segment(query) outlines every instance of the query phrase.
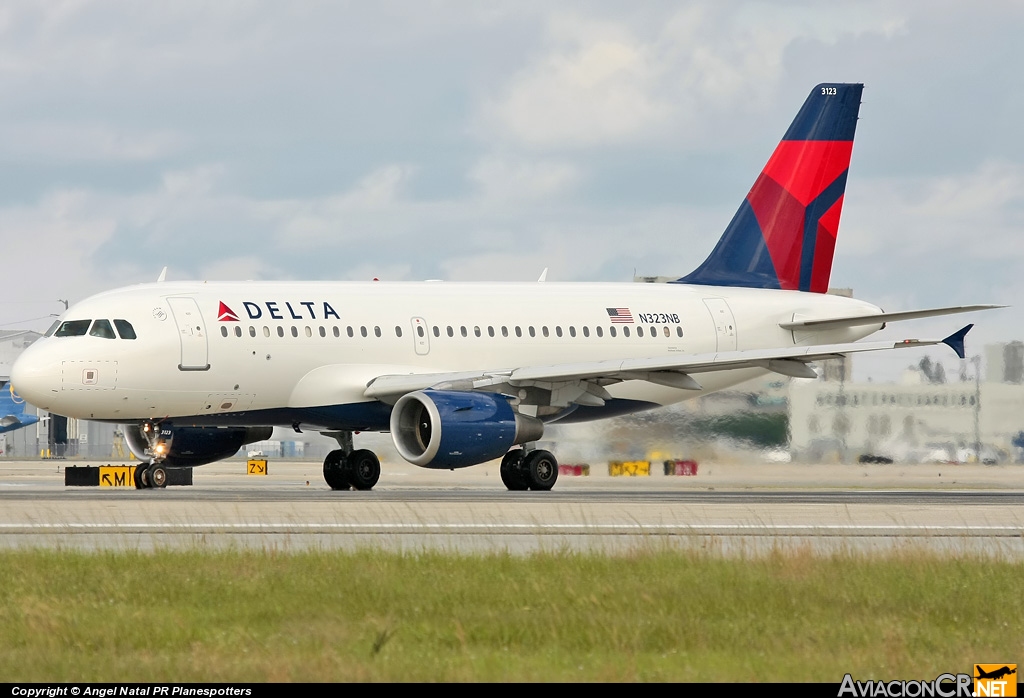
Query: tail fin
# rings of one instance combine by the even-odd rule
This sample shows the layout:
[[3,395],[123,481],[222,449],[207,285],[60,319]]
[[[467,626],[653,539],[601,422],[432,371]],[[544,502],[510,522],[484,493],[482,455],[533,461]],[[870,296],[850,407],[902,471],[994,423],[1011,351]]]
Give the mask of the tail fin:
[[824,83],[814,88],[709,257],[693,272],[675,283],[786,289],[823,293],[827,292],[863,85]]

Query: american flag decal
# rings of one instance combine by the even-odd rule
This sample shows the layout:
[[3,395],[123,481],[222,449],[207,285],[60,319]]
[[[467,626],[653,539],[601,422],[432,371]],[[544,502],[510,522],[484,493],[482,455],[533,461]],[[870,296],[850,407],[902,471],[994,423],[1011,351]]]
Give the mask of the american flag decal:
[[607,312],[609,316],[610,320],[613,324],[631,324],[635,322],[629,308],[606,308]]

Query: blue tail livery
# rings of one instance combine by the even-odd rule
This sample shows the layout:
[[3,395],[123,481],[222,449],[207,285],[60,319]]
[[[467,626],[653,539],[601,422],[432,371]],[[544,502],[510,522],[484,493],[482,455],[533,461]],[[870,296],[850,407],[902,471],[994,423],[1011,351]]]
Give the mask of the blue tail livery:
[[14,392],[13,387],[9,384],[0,383],[0,433],[5,433],[31,425],[39,421],[39,417],[33,414],[25,414],[28,403]]
[[813,89],[709,257],[692,273],[680,279],[675,283],[796,290],[824,293],[828,287],[863,86],[859,84],[823,83]]

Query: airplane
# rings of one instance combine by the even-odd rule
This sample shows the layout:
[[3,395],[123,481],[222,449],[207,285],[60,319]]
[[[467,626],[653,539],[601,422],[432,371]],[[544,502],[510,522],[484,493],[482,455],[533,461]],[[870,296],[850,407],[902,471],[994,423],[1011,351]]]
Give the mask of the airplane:
[[197,466],[234,455],[242,445],[269,438],[273,426],[319,431],[339,442],[323,463],[324,480],[333,490],[372,490],[380,475],[380,461],[372,451],[354,448],[353,432],[389,432],[400,456],[419,467],[453,470],[501,458],[500,476],[508,490],[551,490],[559,474],[555,455],[536,446],[547,424],[582,422],[653,409],[720,390],[772,372],[786,376],[816,377],[811,362],[863,352],[946,343],[962,358],[968,326],[943,339],[857,342],[892,322],[1003,306],[973,305],[887,313],[869,302],[827,294],[863,84],[823,83],[813,89],[708,258],[690,274],[670,283],[574,283],[532,282],[171,282],[164,280],[104,292],[75,304],[12,366],[12,380],[19,393],[41,408],[70,417],[125,424],[126,441],[143,462],[134,472],[137,488],[160,488],[166,485],[167,468]]
[[28,414],[24,411],[29,406],[24,399],[19,396],[8,382],[0,379],[0,433],[6,433],[38,423],[39,417],[33,414]]

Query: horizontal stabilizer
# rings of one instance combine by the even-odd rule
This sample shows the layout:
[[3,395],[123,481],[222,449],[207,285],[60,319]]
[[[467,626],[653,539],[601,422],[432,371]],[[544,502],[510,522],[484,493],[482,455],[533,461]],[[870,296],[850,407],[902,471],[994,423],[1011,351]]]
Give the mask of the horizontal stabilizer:
[[867,325],[883,324],[891,322],[940,316],[1007,307],[1003,305],[970,305],[887,313],[841,317],[812,319],[802,320],[780,323],[780,327],[787,330],[820,331]]

